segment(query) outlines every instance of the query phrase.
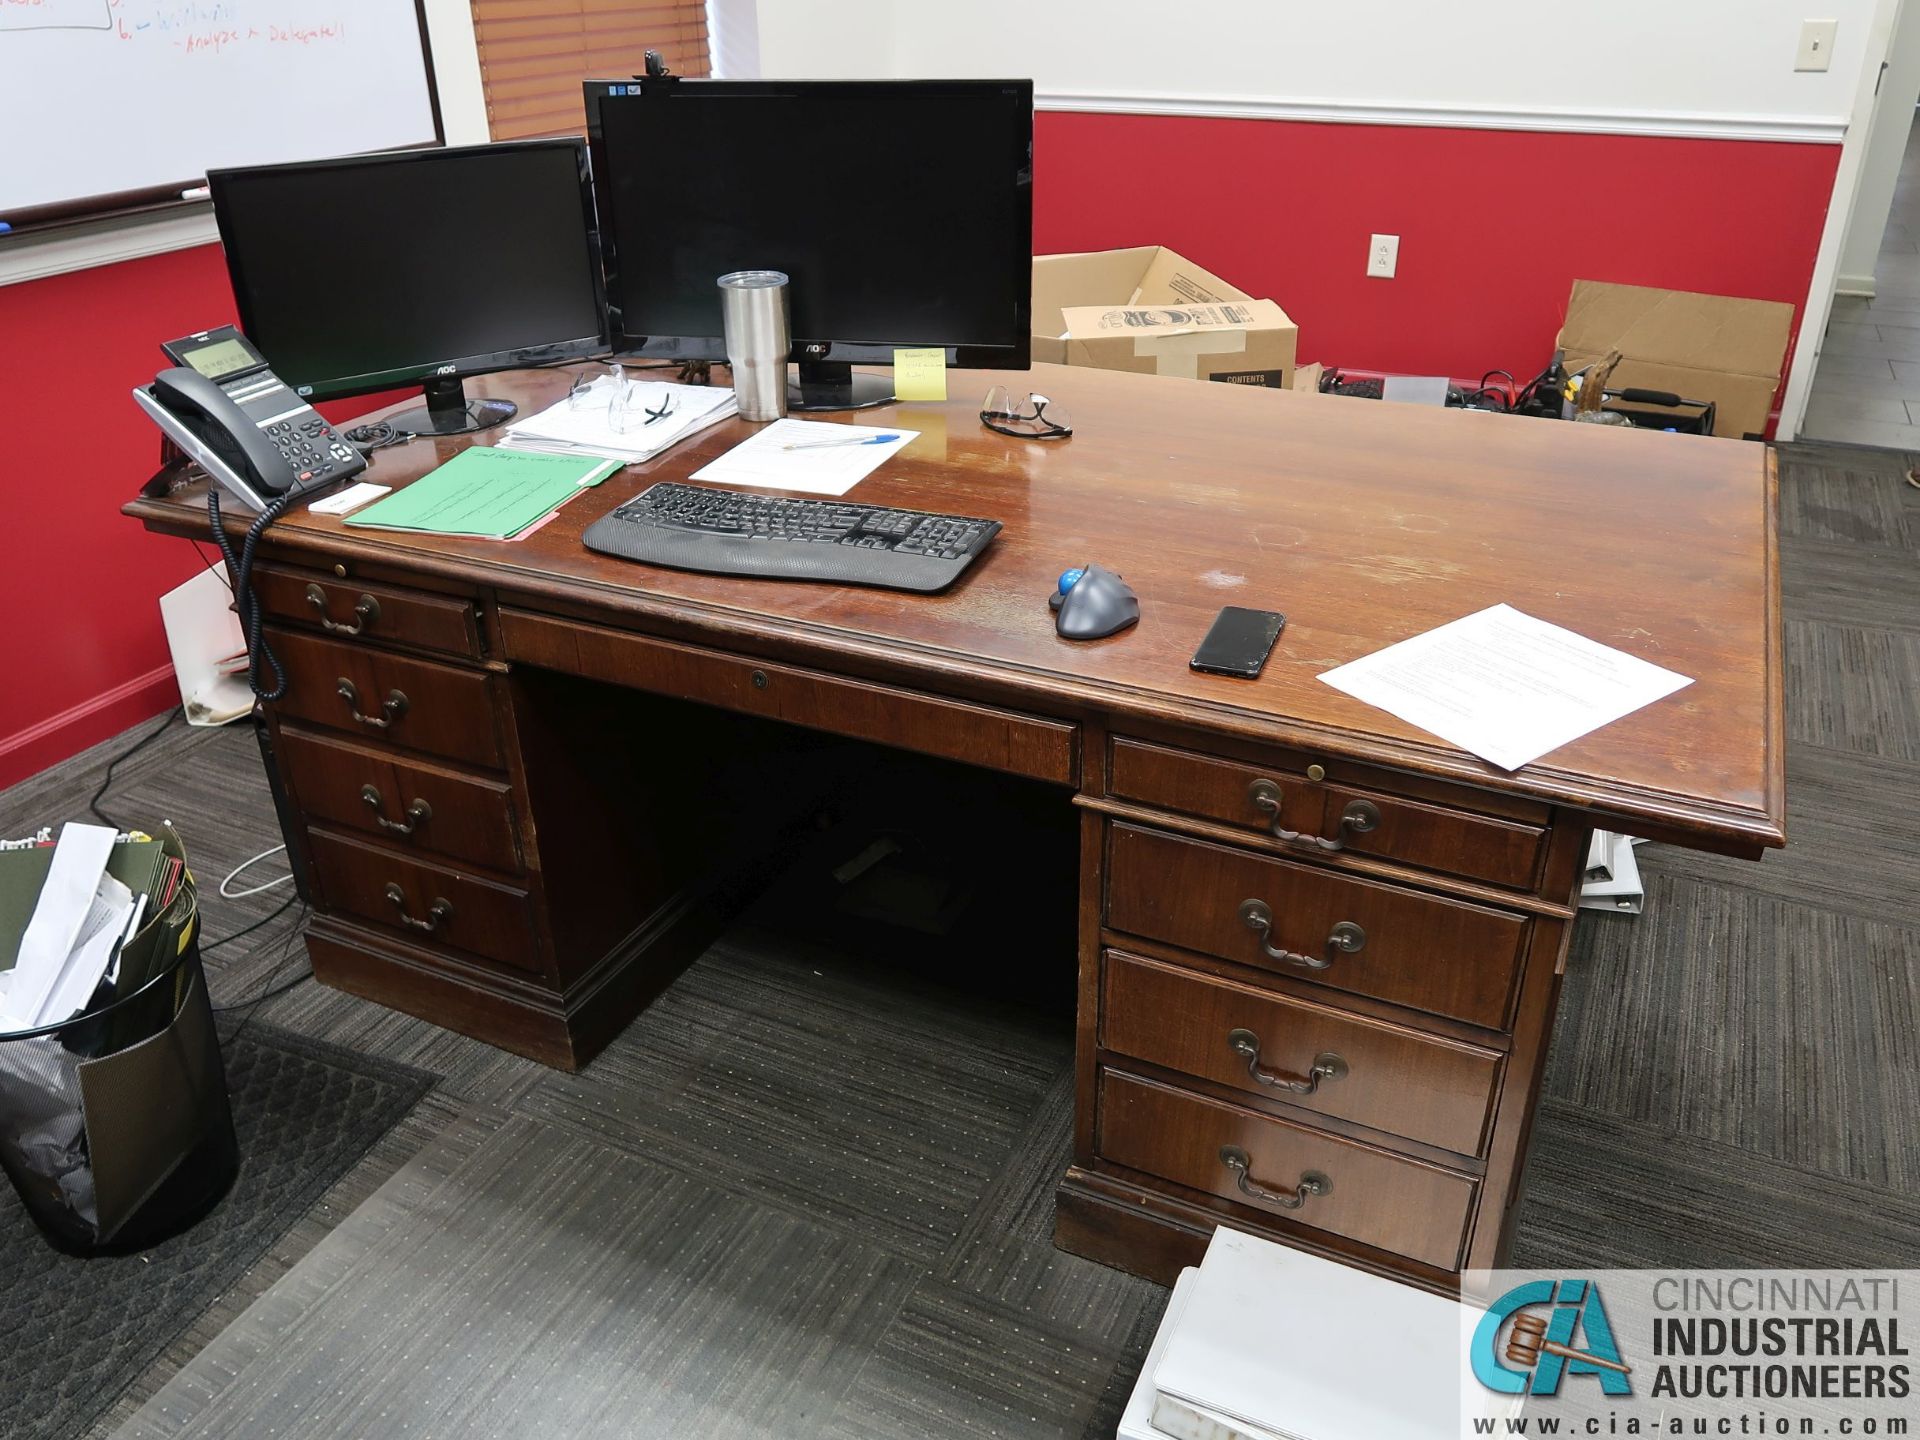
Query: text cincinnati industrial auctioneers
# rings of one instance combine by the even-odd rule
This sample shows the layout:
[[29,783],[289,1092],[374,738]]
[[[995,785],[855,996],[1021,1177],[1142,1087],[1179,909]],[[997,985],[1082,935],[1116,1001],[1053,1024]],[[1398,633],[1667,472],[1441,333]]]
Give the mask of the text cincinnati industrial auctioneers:
[[1648,1392],[1653,1396],[1726,1399],[1904,1399],[1910,1394],[1909,1353],[1898,1331],[1899,1283],[1894,1277],[1801,1277],[1770,1275],[1725,1278],[1665,1277],[1653,1283],[1652,1353],[1659,1359]]

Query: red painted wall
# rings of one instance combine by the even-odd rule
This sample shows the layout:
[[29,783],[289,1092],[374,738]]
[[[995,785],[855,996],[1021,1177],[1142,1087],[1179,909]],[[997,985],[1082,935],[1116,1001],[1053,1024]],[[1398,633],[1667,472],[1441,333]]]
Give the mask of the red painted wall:
[[[158,596],[188,578],[204,563],[191,544],[153,535],[117,513],[157,465],[159,433],[135,406],[129,392],[165,365],[160,341],[234,320],[231,292],[219,246],[209,245],[0,288],[0,397],[4,397],[0,457],[0,787],[5,787],[178,703],[178,695],[157,606]],[[374,395],[325,407],[335,419],[381,405],[390,397]]]
[[[1300,359],[1403,372],[1472,375],[1500,366],[1523,377],[1546,361],[1575,277],[1803,302],[1838,159],[1838,146],[1190,118],[1044,113],[1037,117],[1035,249],[1044,252],[1166,243],[1255,295],[1275,298],[1300,325]],[[166,709],[176,698],[155,600],[202,563],[185,542],[152,537],[116,512],[153,467],[157,436],[126,395],[160,368],[159,340],[231,319],[231,299],[218,247],[210,246],[0,289],[0,394],[6,402],[0,513],[0,787]],[[1399,277],[1387,282],[1363,276],[1369,234],[1400,234]],[[337,419],[384,402],[372,397],[327,409]]]
[[154,537],[116,513],[157,464],[158,432],[130,400],[130,391],[163,367],[158,341],[232,320],[231,294],[218,246],[202,247],[0,288],[0,396],[5,396],[4,484],[0,484],[0,702],[0,786],[7,785],[163,710],[178,700],[156,602],[160,594],[189,577],[202,563],[187,543]]
[[[1299,359],[1359,368],[1472,377],[1499,366],[1526,380],[1549,359],[1573,279],[1585,278],[1801,303],[1806,298],[1839,155],[1838,145],[1048,112],[1036,116],[1035,248],[1042,253],[1164,243],[1249,293],[1276,300],[1299,325]],[[1371,233],[1401,236],[1397,278],[1372,280],[1363,273]]]

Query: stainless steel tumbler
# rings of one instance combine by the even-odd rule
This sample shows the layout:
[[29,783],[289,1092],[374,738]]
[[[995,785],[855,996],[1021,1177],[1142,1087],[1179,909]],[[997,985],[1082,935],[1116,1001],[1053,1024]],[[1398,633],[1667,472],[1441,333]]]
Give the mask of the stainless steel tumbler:
[[741,418],[751,421],[769,421],[787,415],[787,366],[789,354],[788,275],[773,270],[746,270],[722,275],[717,282],[722,297],[724,340]]

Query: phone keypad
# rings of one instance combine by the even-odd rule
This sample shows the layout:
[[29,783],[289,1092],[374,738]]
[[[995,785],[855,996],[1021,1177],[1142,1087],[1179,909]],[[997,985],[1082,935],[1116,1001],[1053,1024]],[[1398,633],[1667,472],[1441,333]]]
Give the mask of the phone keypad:
[[302,482],[330,474],[338,465],[353,460],[355,454],[325,420],[310,410],[307,415],[279,421],[261,428],[271,439]]

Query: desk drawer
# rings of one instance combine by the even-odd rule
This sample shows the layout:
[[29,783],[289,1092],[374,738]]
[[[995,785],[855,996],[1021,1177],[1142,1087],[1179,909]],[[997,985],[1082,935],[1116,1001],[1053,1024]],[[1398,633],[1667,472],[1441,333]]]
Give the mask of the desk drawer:
[[1110,926],[1187,949],[1494,1029],[1504,1028],[1527,924],[1519,915],[1336,872],[1116,823],[1109,826],[1106,916]]
[[1104,955],[1100,1045],[1146,1062],[1469,1156],[1480,1153],[1501,1056],[1497,1053],[1110,950]]
[[[1326,1231],[1446,1270],[1457,1269],[1477,1187],[1472,1178],[1372,1147],[1106,1068],[1101,1074],[1096,1149],[1104,1159],[1240,1205],[1259,1214]],[[1307,1193],[1304,1183],[1320,1185],[1320,1193]]]
[[526,891],[403,857],[375,847],[325,833],[309,831],[308,842],[319,888],[327,906],[393,930],[416,942],[455,947],[520,970],[534,972],[541,970]]
[[508,786],[502,782],[458,773],[347,742],[283,727],[278,745],[294,778],[301,808],[308,816],[367,833],[401,849],[432,853],[503,871],[516,871],[521,863]]
[[[1301,837],[1290,842],[1308,856],[1327,853],[1322,838],[1348,852],[1371,855],[1446,874],[1518,889],[1533,887],[1547,835],[1544,824],[1530,824],[1342,784],[1311,780],[1304,771],[1206,757],[1134,741],[1114,740],[1109,790],[1119,797],[1272,835],[1283,829]],[[1342,820],[1349,815],[1372,828],[1364,830]]]
[[479,630],[473,603],[451,597],[260,565],[254,570],[253,585],[266,614],[307,625],[315,625],[346,642],[379,641],[436,650],[467,658],[481,655]]
[[487,675],[311,635],[273,629],[269,642],[286,669],[288,689],[278,712],[354,735],[370,743],[390,743],[497,769],[502,759]]
[[502,607],[500,614],[505,646],[510,659],[643,690],[1048,781],[1071,785],[1077,778],[1077,727],[1015,712],[673,643]]

